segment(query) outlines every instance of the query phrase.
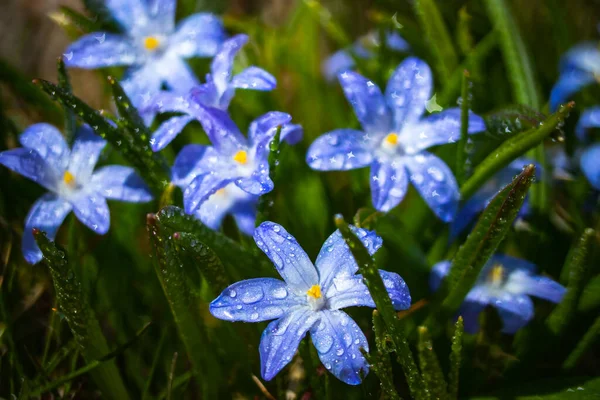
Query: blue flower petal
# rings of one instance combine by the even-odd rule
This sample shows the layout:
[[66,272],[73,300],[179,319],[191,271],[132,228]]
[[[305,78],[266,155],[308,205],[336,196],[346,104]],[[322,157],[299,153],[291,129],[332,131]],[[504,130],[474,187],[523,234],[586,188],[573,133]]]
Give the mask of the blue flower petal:
[[286,113],[273,111],[260,116],[251,123],[249,129],[249,138],[254,155],[254,160],[266,160],[268,155],[269,145],[276,133],[278,126],[283,126],[291,121],[291,116]]
[[385,94],[385,98],[393,114],[393,129],[400,132],[405,124],[409,124],[417,121],[423,114],[426,108],[426,103],[431,96],[433,85],[432,75],[429,66],[423,61],[414,57],[409,57],[400,64],[388,82]]
[[[600,144],[595,144],[585,149],[581,156],[580,163],[581,169],[586,177],[590,183],[595,189],[600,190]],[[0,157],[0,163],[3,161]]]
[[231,285],[223,291],[219,297],[211,302],[209,309],[212,315],[222,320],[233,321],[255,322],[271,320],[282,317],[290,308],[305,302],[305,299],[299,297],[289,291],[285,282],[278,279],[270,278],[257,278],[238,282]]
[[169,50],[184,58],[195,57],[209,57],[215,55],[226,36],[221,19],[214,15],[207,13],[200,13],[189,16],[178,24],[175,33],[170,37],[169,46]]
[[395,30],[386,32],[385,36],[386,42],[386,46],[390,49],[401,52],[405,52],[410,50],[410,47],[407,41],[400,36]]
[[172,117],[162,123],[152,135],[150,142],[153,151],[157,152],[163,149],[183,130],[186,125],[195,119],[193,116],[186,115],[180,116]]
[[254,199],[241,204],[236,205],[232,211],[232,215],[237,225],[239,230],[243,233],[250,236],[254,234],[256,223],[256,215],[257,213],[256,206],[258,198]]
[[465,301],[461,306],[458,312],[458,316],[462,316],[464,324],[464,331],[470,334],[474,334],[478,332],[480,327],[479,322],[479,315],[484,309],[486,305],[478,302]]
[[[454,143],[460,139],[460,129],[461,125],[460,114],[461,112],[459,108],[450,108],[438,113],[433,114],[418,122],[403,129],[399,141],[406,153],[411,154],[417,153],[432,146]],[[479,116],[469,111],[468,133],[472,134],[486,130],[485,121]]]
[[82,193],[79,195],[70,199],[71,204],[76,217],[85,225],[96,233],[102,235],[108,232],[110,225],[110,215],[108,206],[105,198],[97,193]]
[[410,180],[422,197],[432,210],[442,221],[447,222],[452,220],[457,211],[460,194],[457,183],[450,169],[441,159],[427,152],[422,152],[413,157],[407,157],[404,159],[407,168],[410,174]]
[[312,286],[319,283],[319,278],[316,270],[308,256],[293,237],[281,226],[275,223],[266,221],[255,229],[254,234],[254,239],[257,245],[271,260],[276,267],[279,273],[293,291],[300,295],[304,295]]
[[98,169],[92,176],[91,183],[95,190],[107,199],[111,199],[129,202],[147,202],[152,200],[153,196],[145,182],[140,178],[132,168],[119,165],[109,165]]
[[587,130],[594,128],[600,128],[600,106],[596,106],[587,109],[582,113],[575,129],[576,134],[579,140],[585,141],[586,137]]
[[148,14],[152,19],[153,24],[158,28],[159,32],[172,32],[174,28],[176,8],[177,3],[176,0],[151,0],[148,5]]
[[344,71],[338,77],[347,99],[354,109],[355,113],[365,132],[380,135],[387,134],[391,128],[391,116],[388,111],[385,100],[379,88],[376,84],[357,73],[349,71]]
[[[363,306],[375,308],[375,304],[363,280],[363,276],[359,274],[351,277],[337,277],[333,279],[332,284],[327,290],[326,295],[330,309],[334,310],[356,306]],[[393,305],[396,310],[404,310],[409,308],[411,304],[411,298],[409,290],[405,282],[398,274],[382,270],[378,270],[388,293]]]
[[194,214],[205,201],[218,190],[224,187],[235,179],[228,177],[224,177],[216,173],[210,172],[202,175],[199,175],[188,185],[183,194],[184,206],[185,212],[188,214]]
[[259,348],[261,364],[261,374],[264,380],[269,381],[291,361],[297,349],[300,342],[304,337],[308,331],[318,320],[317,314],[307,307],[296,307],[281,318],[270,323],[264,331],[262,335]]
[[571,95],[579,91],[583,87],[596,81],[595,80],[594,76],[588,72],[575,69],[571,70],[568,70],[562,73],[550,93],[550,111],[555,112],[559,106],[568,100]]
[[223,155],[234,155],[238,150],[246,145],[246,139],[239,130],[237,126],[231,119],[229,115],[225,111],[213,108],[201,108],[197,110],[198,119],[214,147]]
[[247,89],[263,91],[269,91],[275,89],[277,83],[275,77],[261,68],[254,66],[250,66],[232,78],[231,84],[233,87],[241,89]]
[[533,302],[531,300],[527,295],[513,295],[505,293],[500,298],[496,298],[493,304],[498,310],[498,312],[503,322],[503,327],[502,332],[512,334],[524,326],[533,318],[534,312]]
[[82,125],[78,130],[71,152],[68,169],[74,176],[77,182],[84,183],[88,182],[92,174],[100,155],[106,144],[106,141],[94,133],[92,129],[87,125]]
[[568,51],[561,59],[560,67],[561,73],[574,68],[593,74],[600,74],[600,50],[597,42],[587,42],[575,46]]
[[403,157],[391,163],[388,161],[384,162],[376,161],[371,165],[371,177],[370,182],[373,206],[379,211],[385,212],[389,211],[400,203],[406,194],[408,189],[408,175],[403,162]]
[[104,4],[118,23],[128,32],[136,32],[141,27],[145,26],[148,22],[147,3],[143,0],[105,0]]
[[26,217],[22,240],[22,250],[24,257],[28,263],[33,264],[39,262],[42,258],[42,254],[33,236],[32,231],[34,227],[41,231],[46,232],[47,237],[53,241],[60,226],[72,208],[69,203],[53,194],[47,193],[35,202]]
[[66,66],[89,69],[113,66],[133,65],[140,63],[142,56],[132,40],[126,36],[102,32],[95,32],[84,36],[69,45],[65,52],[64,60]]
[[556,303],[560,302],[564,296],[567,290],[564,286],[550,278],[545,276],[533,275],[524,271],[515,271],[509,277],[506,286],[510,292],[518,292],[544,299]]
[[267,193],[273,190],[274,184],[269,175],[268,165],[265,160],[265,163],[258,166],[258,170],[254,171],[250,177],[241,177],[235,180],[236,186],[250,194],[259,196]]
[[159,67],[154,63],[147,63],[139,67],[133,67],[127,70],[124,78],[121,82],[122,87],[130,99],[135,108],[148,107],[152,102],[153,97],[159,93],[163,81],[162,76],[157,69]]
[[333,311],[325,310],[320,312],[320,322],[313,325],[310,331],[312,341],[325,368],[331,372],[339,379],[347,384],[356,385],[361,384],[361,374],[366,375],[370,369],[360,349],[369,350],[367,340],[360,328],[352,318],[342,311]]
[[213,147],[196,144],[192,144],[184,147],[179,153],[176,158],[172,169],[173,183],[182,188],[187,187],[197,176],[216,171],[220,169],[220,160],[219,155]]
[[429,278],[429,284],[431,291],[437,291],[441,285],[444,278],[446,277],[450,270],[451,262],[446,260],[444,260],[435,264],[432,268]]
[[183,93],[187,94],[189,90],[200,84],[194,73],[187,63],[177,56],[166,56],[158,62],[160,66],[156,68],[160,73],[160,77],[166,84],[168,88],[177,93]]
[[224,93],[219,93],[211,78],[207,78],[207,83],[196,86],[190,90],[190,99],[194,102],[193,107],[197,109],[200,106],[206,106],[226,110],[233,96],[234,90],[228,90]]
[[284,141],[291,145],[294,145],[301,141],[303,136],[304,131],[302,126],[298,124],[288,124],[283,125],[280,136],[280,141]]
[[372,148],[375,144],[375,139],[359,131],[350,129],[337,129],[321,136],[312,143],[307,153],[306,160],[310,167],[317,170],[327,171],[336,170],[346,170],[359,168],[367,166],[373,161]]
[[[349,248],[339,230],[336,230],[324,243],[317,257],[315,264],[319,274],[319,280],[323,293],[327,293],[330,286],[335,278],[346,279],[352,277],[358,270],[358,266]],[[370,231],[350,225],[350,229],[358,236],[371,255],[372,255],[381,247],[383,240],[374,231]]]
[[248,41],[248,35],[242,34],[238,34],[226,40],[221,46],[218,53],[215,56],[211,64],[211,73],[212,79],[219,93],[224,93],[228,86],[232,78],[233,63],[236,55],[239,51]]
[[48,165],[44,159],[34,150],[26,148],[14,148],[0,153],[0,164],[5,166],[23,176],[37,183],[50,190],[56,190],[59,182],[62,176],[59,176],[60,172],[55,170],[52,166]]
[[45,161],[49,165],[53,167],[58,171],[63,171],[67,166],[69,158],[70,150],[60,131],[52,125],[45,123],[40,123],[29,126],[19,137],[19,140],[22,146],[36,151]]
[[339,73],[349,70],[353,69],[355,62],[350,53],[346,50],[339,50],[326,59],[322,67],[322,71],[325,77],[328,81],[332,81],[336,78]]

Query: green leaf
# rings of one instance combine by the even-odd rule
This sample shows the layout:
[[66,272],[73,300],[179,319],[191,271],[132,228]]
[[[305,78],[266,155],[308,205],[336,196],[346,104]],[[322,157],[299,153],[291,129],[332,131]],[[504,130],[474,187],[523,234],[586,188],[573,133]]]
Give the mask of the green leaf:
[[419,364],[427,392],[434,399],[438,399],[443,400],[448,398],[447,391],[447,384],[438,360],[433,348],[433,344],[428,329],[424,326],[420,326],[418,330],[419,334],[418,339],[418,347]]
[[[87,301],[87,297],[82,290],[81,283],[69,265],[66,252],[48,239],[44,232],[34,229],[34,237],[43,254],[44,260],[49,267],[60,309],[68,323],[85,359],[88,364],[101,360],[110,352],[106,341],[94,312]],[[112,399],[130,399],[127,391],[114,361],[108,361],[94,367],[90,374],[102,392],[104,397]]]
[[64,89],[44,80],[34,81],[48,94],[59,101],[64,107],[72,110],[81,121],[89,124],[96,133],[108,141],[122,154],[124,158],[132,164],[157,196],[161,194],[168,183],[169,177],[169,169],[164,158],[160,154],[152,152],[148,142],[144,142],[144,137],[113,126],[107,119],[84,102]]
[[[75,138],[75,133],[77,128],[76,123],[75,116],[71,109],[65,108],[65,132],[68,144],[72,144]],[[58,86],[63,89],[69,93],[72,93],[72,88],[70,82],[63,59],[59,58],[57,62],[58,78]]]
[[572,370],[577,364],[581,357],[589,351],[592,347],[600,338],[600,317],[598,317],[587,331],[581,340],[577,344],[575,348],[569,355],[563,364],[563,370]]
[[[280,139],[282,126],[278,126],[275,136],[269,144],[269,153],[268,157],[269,171],[269,176],[272,181],[276,183],[276,170],[279,163],[279,157],[281,144]],[[274,191],[272,191],[259,197],[257,208],[256,226],[259,226],[262,222],[273,219]]]
[[155,270],[172,313],[181,339],[185,347],[196,378],[202,389],[203,397],[210,398],[215,395],[214,391],[219,380],[219,364],[210,350],[210,345],[206,332],[200,326],[201,316],[195,300],[192,294],[183,267],[183,262],[176,248],[176,240],[173,236],[174,232],[164,225],[158,215],[148,213],[147,222],[147,230],[153,246]]
[[376,356],[370,356],[369,364],[371,365],[371,368],[380,379],[383,394],[381,398],[392,400],[400,400],[400,396],[398,394],[394,385],[393,375],[387,342],[388,338],[386,334],[384,324],[378,311],[374,309],[373,314],[373,327],[375,334],[376,352]]
[[600,274],[590,279],[589,283],[585,287],[581,295],[580,300],[578,307],[578,312],[589,312],[597,308],[600,308]]
[[424,389],[424,382],[420,374],[409,346],[408,342],[378,270],[375,265],[374,261],[361,241],[352,231],[349,226],[340,215],[335,217],[335,222],[346,243],[350,249],[362,275],[365,283],[375,303],[377,309],[380,313],[398,355],[398,360],[401,365],[412,396],[418,400],[427,398]]
[[588,227],[583,233],[581,237],[570,252],[563,268],[564,274],[568,276],[568,280],[567,291],[563,298],[550,315],[546,322],[548,327],[555,335],[559,335],[563,333],[576,313],[577,306],[584,286],[586,282],[585,279],[588,268],[587,257],[591,247],[595,239],[595,231]]
[[455,329],[451,347],[450,362],[450,370],[448,376],[448,391],[450,399],[458,399],[459,379],[459,375],[462,358],[462,339],[464,331],[464,325],[462,316],[459,317],[455,325]]
[[160,210],[157,215],[162,224],[170,229],[174,232],[185,233],[190,233],[200,241],[214,251],[227,269],[229,276],[234,280],[244,279],[244,277],[255,276],[262,271],[273,271],[273,266],[259,250],[251,251],[244,248],[237,243],[222,234],[211,229],[202,224],[198,219],[193,216],[185,214],[183,210],[174,206],[169,206]]
[[329,36],[336,42],[339,47],[344,48],[350,46],[351,42],[343,29],[334,19],[330,11],[324,7],[317,0],[303,0],[312,17],[318,20]]
[[121,85],[112,77],[108,75],[107,79],[111,87],[113,94],[113,98],[117,107],[120,117],[124,122],[125,126],[132,132],[132,136],[139,146],[148,146],[150,133],[148,129],[145,125],[137,110],[133,105]]
[[458,65],[457,56],[450,36],[441,14],[434,0],[416,0],[414,3],[415,12],[424,31],[427,40],[435,56],[437,69],[442,82],[448,81]]
[[474,171],[473,175],[469,178],[461,188],[461,196],[463,200],[467,200],[486,182],[496,173],[506,166],[513,160],[540,143],[556,129],[564,120],[574,105],[572,102],[561,107],[559,111],[548,118],[544,123],[537,127],[514,136],[504,142],[478,165]]
[[213,293],[218,294],[222,292],[230,283],[228,279],[223,265],[215,252],[190,233],[183,232],[183,233],[176,232],[172,235],[175,240],[175,247],[177,251],[186,253],[194,261],[194,265],[199,269],[202,275],[207,281]]
[[463,73],[463,79],[461,93],[461,98],[462,102],[460,107],[461,113],[461,125],[460,138],[457,145],[456,166],[456,177],[458,185],[462,185],[466,176],[466,169],[465,171],[467,154],[466,149],[468,137],[468,123],[469,119],[470,97],[469,87],[470,83],[470,74],[466,69]]
[[101,30],[101,26],[87,17],[67,6],[60,6],[58,10],[50,14],[51,18],[64,29],[71,38],[76,38],[84,34],[100,31]]
[[533,64],[508,6],[504,0],[486,0],[484,1],[489,18],[494,24],[495,28],[499,35],[501,48],[506,66],[508,78],[512,84],[514,97],[517,102],[524,105],[530,106],[536,109],[540,109],[540,103],[536,85],[536,78],[533,67]]
[[427,326],[431,327],[435,326],[437,321],[444,320],[456,312],[477,279],[482,269],[488,260],[495,252],[500,243],[510,229],[522,205],[528,190],[533,181],[535,169],[534,165],[529,165],[508,185],[495,196],[483,212],[473,230],[459,249],[452,262],[450,270],[439,291],[439,296],[444,298],[439,311],[434,309],[428,320]]

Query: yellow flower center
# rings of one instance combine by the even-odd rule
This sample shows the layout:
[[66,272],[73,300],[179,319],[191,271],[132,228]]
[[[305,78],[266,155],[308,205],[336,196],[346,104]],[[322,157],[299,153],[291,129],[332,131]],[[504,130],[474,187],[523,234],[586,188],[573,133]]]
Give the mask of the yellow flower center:
[[492,267],[492,268],[489,273],[488,277],[492,284],[496,285],[500,285],[503,281],[504,275],[504,269],[502,265],[498,264],[497,264]]
[[307,295],[312,297],[316,299],[318,299],[322,297],[321,289],[319,285],[314,285],[307,291]]
[[225,195],[225,188],[220,188],[222,189],[218,189],[215,193],[217,195],[221,196]]
[[386,136],[385,141],[386,143],[392,145],[396,145],[398,142],[398,134],[396,133],[390,133]]
[[68,171],[65,171],[63,177],[63,179],[64,183],[72,187],[75,186],[75,178],[73,174]]
[[233,157],[233,161],[234,160],[240,164],[246,164],[248,160],[247,152],[243,150],[239,150]]
[[148,50],[153,51],[157,49],[160,45],[160,43],[159,39],[154,36],[149,36],[144,39],[144,47]]

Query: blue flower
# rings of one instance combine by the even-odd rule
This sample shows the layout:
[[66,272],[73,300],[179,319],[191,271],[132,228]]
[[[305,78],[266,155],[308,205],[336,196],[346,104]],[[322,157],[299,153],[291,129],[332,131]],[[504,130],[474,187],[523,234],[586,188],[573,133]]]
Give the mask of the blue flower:
[[[350,48],[337,51],[323,62],[323,73],[327,80],[331,81],[335,79],[338,74],[345,71],[353,69],[355,65],[355,57],[363,59],[371,59],[374,55],[372,49],[380,47],[380,41],[379,32],[373,31],[355,41]],[[384,46],[389,49],[399,52],[405,52],[409,50],[409,45],[396,31],[387,31],[384,35]]]
[[[358,266],[339,231],[334,232],[324,244],[314,265],[295,239],[281,226],[272,222],[264,222],[255,230],[254,238],[258,246],[272,261],[283,280],[271,278],[259,278],[240,281],[228,287],[210,305],[210,311],[215,317],[230,321],[255,322],[273,320],[264,331],[260,342],[261,372],[263,379],[270,380],[290,362],[304,336],[310,331],[312,341],[324,366],[339,379],[348,384],[356,385],[361,382],[361,373],[367,374],[368,366],[359,348],[369,349],[367,341],[358,324],[340,309],[353,306],[376,307],[360,274],[356,275]],[[405,283],[399,275],[379,270],[395,309],[407,309],[411,302],[409,291]],[[352,227],[353,231],[359,236],[372,255],[380,248],[382,241],[374,232]]]
[[90,69],[111,66],[131,66],[122,84],[134,104],[139,106],[149,101],[151,96],[159,91],[163,83],[171,90],[181,93],[185,93],[199,82],[183,59],[196,56],[207,57],[215,55],[225,36],[224,28],[220,19],[212,14],[202,13],[191,15],[175,26],[176,0],[158,0],[150,2],[143,0],[106,0],[105,5],[124,30],[124,34],[116,34],[105,32],[96,32],[84,36],[69,46],[65,54],[66,66]]
[[[503,332],[512,334],[524,326],[534,317],[534,307],[530,295],[556,303],[560,302],[566,291],[564,287],[550,278],[535,274],[536,266],[528,261],[501,254],[495,254],[488,262],[482,270],[475,285],[468,294],[458,313],[463,317],[466,331],[473,334],[479,330],[478,315],[488,304],[496,308],[503,322]],[[442,279],[449,273],[451,262],[443,261],[434,266],[430,278],[430,286],[433,291],[439,289]]]
[[[346,170],[371,166],[371,187],[373,204],[377,210],[387,212],[400,203],[407,191],[410,180],[437,216],[445,222],[452,220],[458,206],[459,192],[456,181],[449,167],[439,158],[424,150],[432,146],[454,142],[460,137],[460,109],[452,108],[421,119],[432,91],[432,76],[429,67],[421,60],[411,57],[401,63],[390,79],[384,96],[374,83],[354,72],[345,72],[339,75],[341,85],[363,128],[363,132],[351,129],[339,129],[322,135],[310,146],[307,156],[307,163],[315,170]],[[484,119],[471,113],[469,117],[469,134],[485,130]]]
[[23,147],[0,152],[0,164],[32,180],[50,191],[36,201],[26,218],[22,244],[22,250],[26,261],[33,264],[41,261],[42,255],[32,235],[32,229],[37,228],[46,232],[49,238],[53,240],[60,226],[70,211],[85,225],[99,234],[104,234],[109,230],[110,218],[106,198],[131,202],[146,202],[151,200],[152,196],[148,188],[132,168],[116,165],[105,166],[94,172],[94,168],[106,142],[94,134],[90,127],[82,126],[78,131],[72,149],[68,147],[60,132],[49,124],[41,123],[30,126],[20,137],[20,142]]
[[[231,184],[251,195],[259,196],[272,190],[274,185],[269,176],[269,166],[268,162],[269,144],[275,135],[278,126],[289,128],[290,115],[279,112],[270,112],[253,121],[250,126],[248,140],[244,137],[235,124],[224,111],[213,108],[200,108],[200,120],[213,146],[194,144],[185,146],[178,155],[172,169],[173,183],[184,189],[184,207],[187,214],[195,214],[198,210],[211,196],[215,195],[214,202],[222,200],[221,211],[226,212],[240,202],[234,198],[240,196],[219,196],[218,191]],[[215,221],[209,225],[215,226],[220,219],[215,216]],[[226,190],[223,194],[233,193],[233,190]],[[211,208],[215,204],[211,202]]]
[[151,146],[154,151],[159,151],[168,145],[181,131],[192,120],[201,118],[202,112],[201,108],[211,107],[226,111],[237,88],[267,91],[276,88],[276,81],[274,77],[262,69],[254,66],[248,67],[235,76],[232,74],[234,57],[241,48],[248,40],[248,36],[239,34],[224,42],[221,48],[211,64],[211,74],[207,75],[205,84],[199,85],[191,89],[185,97],[172,92],[162,92],[153,98],[149,107],[145,107],[142,112],[146,119],[151,119],[155,112],[175,112],[185,114],[178,116],[174,116],[163,123],[154,133],[151,139]]
[[[600,190],[600,144],[593,144],[581,152],[580,165],[581,169],[590,183],[595,189]],[[596,106],[588,109],[583,112],[579,120],[575,131],[579,139],[583,141],[587,139],[586,134],[587,130],[594,128],[600,128],[600,107]]]
[[600,74],[600,50],[597,43],[587,42],[576,46],[570,50],[563,56],[560,66],[560,74],[559,79],[553,88],[550,95],[550,110],[553,112],[573,94],[580,90],[583,86],[596,82],[597,78]]
[[[538,176],[540,176],[540,168],[535,161],[524,158],[517,158],[488,181],[466,202],[456,215],[450,226],[450,237],[454,238],[460,234],[466,227],[470,225],[476,216],[485,209],[490,202],[496,195],[501,190],[512,181],[515,176],[519,174],[526,165],[535,164]],[[519,212],[519,217],[524,217],[530,212],[529,208],[527,198]]]

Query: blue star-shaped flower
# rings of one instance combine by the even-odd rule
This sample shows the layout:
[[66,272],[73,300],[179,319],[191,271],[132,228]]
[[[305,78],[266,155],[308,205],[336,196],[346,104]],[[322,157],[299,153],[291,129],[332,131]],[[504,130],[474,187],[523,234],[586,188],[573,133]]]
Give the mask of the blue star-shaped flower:
[[[536,266],[528,261],[501,254],[496,254],[490,259],[481,272],[476,283],[467,296],[458,313],[464,320],[465,332],[474,333],[479,330],[478,315],[488,304],[496,308],[503,322],[503,332],[512,334],[524,326],[533,318],[534,312],[533,303],[529,296],[534,296],[556,303],[560,302],[566,291],[564,287],[550,278],[535,274]],[[451,262],[443,261],[434,266],[430,278],[430,286],[433,291],[439,289],[442,279],[449,273]]]
[[[489,180],[466,202],[456,215],[450,226],[450,237],[454,238],[460,234],[467,226],[469,226],[477,215],[484,210],[497,193],[512,181],[515,176],[522,172],[522,169],[529,164],[535,164],[537,175],[541,177],[541,169],[537,163],[526,158],[518,158],[513,161]],[[527,198],[519,211],[519,217],[524,217],[530,212],[529,208]]]
[[184,59],[196,56],[207,57],[215,55],[220,45],[226,37],[221,20],[212,14],[202,13],[191,15],[175,26],[176,0],[106,0],[104,4],[124,30],[124,34],[97,32],[86,35],[70,45],[65,52],[65,62],[67,66],[87,69],[122,65],[131,66],[122,85],[136,107],[142,105],[158,92],[164,82],[171,90],[181,93],[185,93],[198,82]]
[[[203,204],[213,196],[217,196],[206,207],[208,213],[220,198],[223,202],[220,207],[221,213],[226,213],[239,203],[240,197],[238,192],[231,188],[221,193],[228,196],[220,196],[217,192],[231,184],[251,195],[259,196],[272,190],[274,185],[269,176],[269,166],[268,162],[269,144],[274,137],[278,126],[289,129],[290,115],[279,112],[270,112],[253,121],[250,126],[248,140],[244,137],[235,124],[224,111],[212,108],[201,108],[200,120],[213,146],[209,146],[194,144],[185,146],[178,155],[172,169],[173,183],[184,189],[184,207],[187,214],[195,214]],[[222,217],[214,215],[214,222],[208,224],[214,226]],[[250,198],[243,198],[244,202]],[[244,212],[249,210],[244,207]]]
[[[328,81],[334,80],[339,73],[353,69],[355,65],[355,60],[353,56],[363,59],[371,59],[374,55],[372,49],[380,47],[380,41],[379,32],[373,31],[355,41],[350,48],[339,50],[326,59],[323,63],[323,73]],[[387,31],[384,35],[384,46],[389,49],[399,52],[405,52],[409,50],[409,45],[396,31]]]
[[[442,160],[425,150],[432,146],[458,141],[460,134],[460,109],[452,108],[421,119],[432,91],[432,78],[430,68],[422,61],[411,56],[401,63],[390,79],[384,96],[374,83],[354,72],[343,72],[338,77],[348,100],[351,104],[364,130],[340,129],[327,133],[316,139],[309,149],[306,162],[315,170],[346,170],[371,166],[371,187],[373,204],[377,210],[387,212],[400,203],[407,191],[409,180],[439,218],[446,222],[452,219],[458,206],[459,190],[452,172]],[[469,134],[485,130],[484,119],[469,113]]]
[[[581,169],[590,183],[595,189],[600,190],[600,143],[589,145],[581,154],[580,163]],[[587,139],[586,134],[587,130],[594,128],[600,128],[600,107],[596,106],[588,109],[583,112],[579,120],[575,130],[578,138],[583,141]]]
[[597,81],[600,74],[600,50],[597,43],[587,42],[576,46],[567,52],[562,58],[560,65],[560,74],[559,79],[552,89],[550,96],[550,110],[553,112],[573,94],[580,90],[583,87]]
[[57,231],[69,212],[74,211],[76,217],[85,225],[99,234],[104,234],[109,230],[110,218],[106,198],[131,202],[146,202],[152,200],[152,195],[145,184],[132,168],[116,165],[105,166],[94,172],[94,168],[106,142],[94,134],[90,127],[82,126],[78,131],[72,149],[68,147],[60,132],[54,127],[48,124],[41,123],[30,126],[19,138],[23,147],[0,152],[0,164],[1,164],[45,187],[50,191],[35,202],[26,219],[22,245],[23,254],[27,262],[34,264],[41,260],[42,254],[32,235],[32,229],[37,228],[46,232],[50,239],[54,239]]
[[[260,344],[261,372],[264,379],[270,380],[290,362],[300,342],[309,331],[320,358],[325,367],[339,379],[348,384],[356,385],[361,382],[361,373],[367,374],[368,366],[359,348],[369,349],[367,341],[358,324],[340,309],[353,306],[376,307],[360,274],[356,274],[359,268],[339,231],[334,232],[324,244],[314,265],[295,239],[281,226],[272,222],[264,222],[255,230],[254,238],[258,246],[273,262],[283,281],[272,278],[259,278],[240,281],[230,286],[210,304],[210,311],[215,317],[230,321],[256,322],[277,319],[268,325],[263,333]],[[399,275],[380,270],[380,273],[395,308],[399,310],[409,308],[411,300],[408,288]],[[374,232],[352,227],[353,231],[359,236],[372,255],[380,248],[382,241]]]
[[226,111],[237,88],[266,91],[274,89],[276,85],[276,80],[272,75],[260,68],[253,66],[247,68],[233,77],[233,62],[236,54],[248,40],[248,36],[240,34],[225,41],[211,64],[211,73],[206,76],[206,83],[194,87],[184,96],[171,92],[161,92],[151,101],[151,105],[143,109],[142,113],[147,121],[152,119],[155,112],[175,112],[185,114],[180,116],[174,116],[163,123],[154,133],[151,140],[151,146],[154,151],[159,151],[168,145],[181,131],[192,120],[201,118],[202,112],[201,108],[211,107]]

